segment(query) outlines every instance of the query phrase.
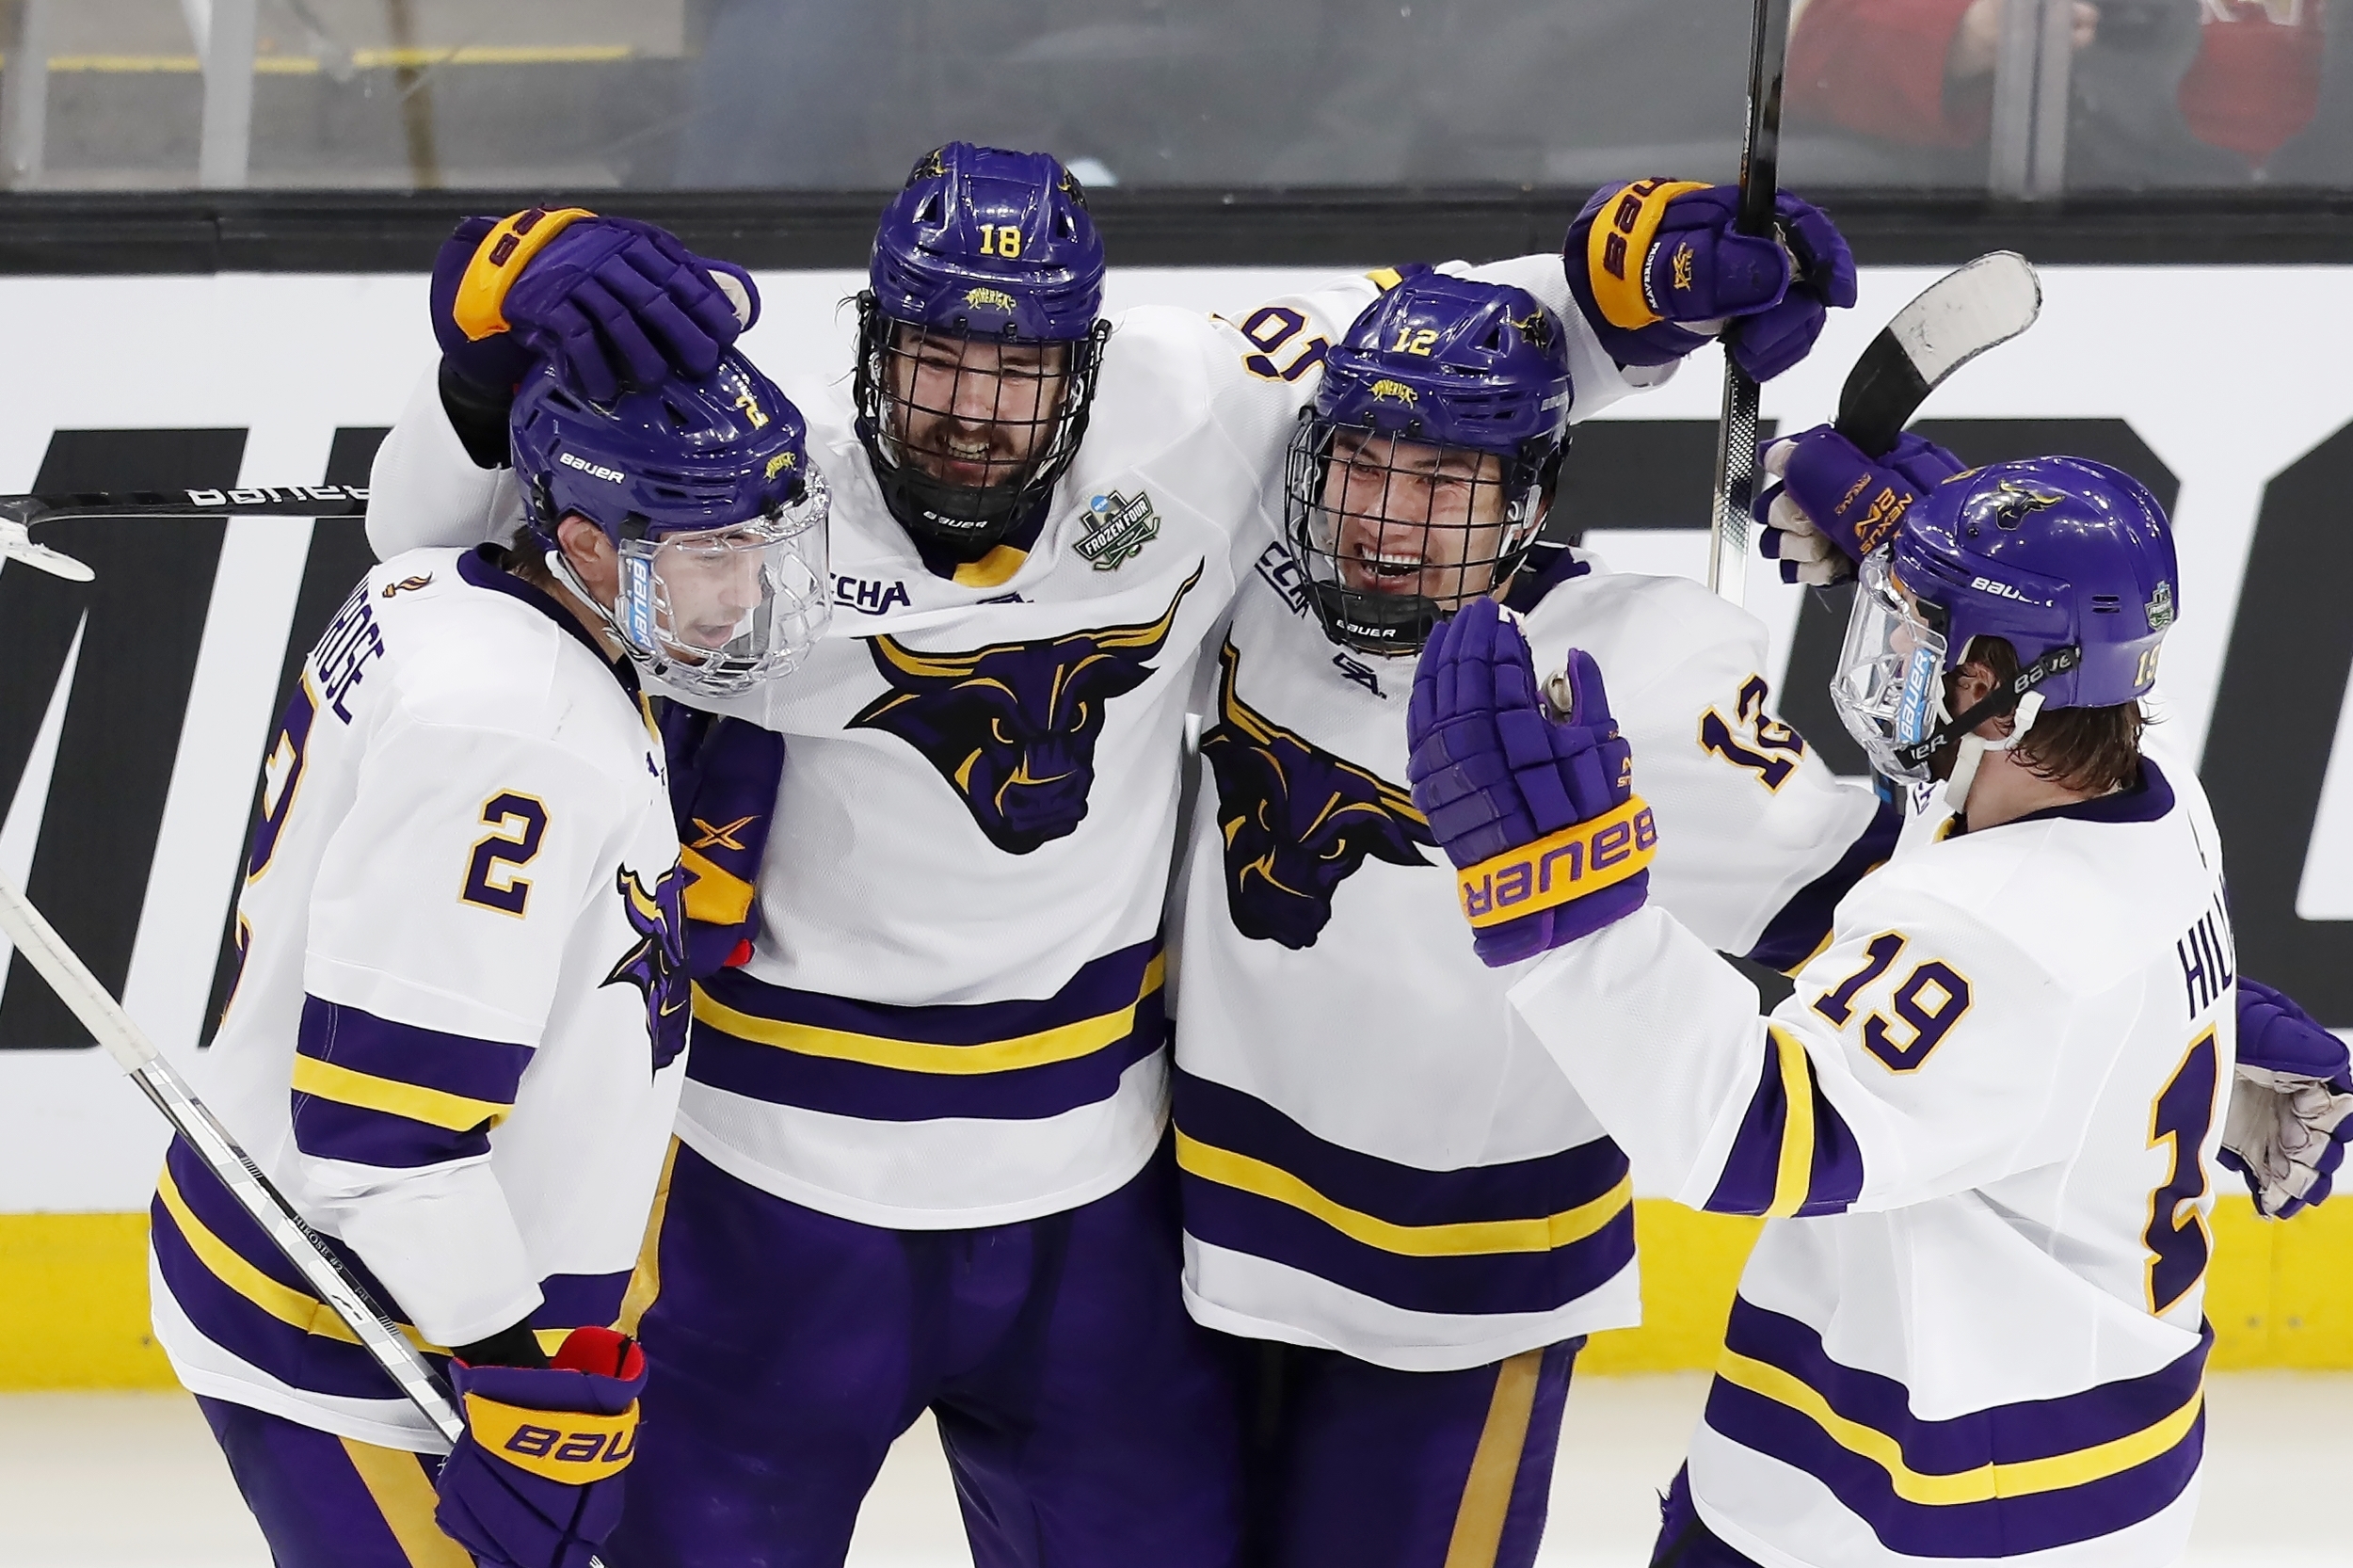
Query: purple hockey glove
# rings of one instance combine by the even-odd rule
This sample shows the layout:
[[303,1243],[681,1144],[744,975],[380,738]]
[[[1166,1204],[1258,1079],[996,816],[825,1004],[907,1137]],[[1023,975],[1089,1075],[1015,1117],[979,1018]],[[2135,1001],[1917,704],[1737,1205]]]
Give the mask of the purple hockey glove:
[[2353,1065],[2345,1044],[2281,992],[2241,975],[2236,986],[2237,1062],[2219,1159],[2245,1179],[2260,1213],[2281,1220],[2328,1199],[2348,1138],[2353,1138]]
[[513,388],[536,358],[552,358],[567,379],[592,401],[610,402],[624,386],[649,387],[674,372],[696,377],[711,373],[722,352],[758,318],[759,296],[747,272],[729,264],[694,255],[666,232],[648,224],[571,209],[533,209],[501,219],[471,218],[461,223],[437,257],[430,294],[437,338],[452,369],[476,387],[502,392]]
[[665,702],[659,720],[666,755],[670,796],[680,845],[680,861],[690,877],[682,904],[687,918],[687,972],[696,980],[747,961],[759,928],[757,875],[771,824],[784,760],[784,737],[755,724]]
[[1850,579],[1859,561],[1887,540],[1919,496],[1969,467],[1952,453],[1910,431],[1901,434],[1891,452],[1875,461],[1828,424],[1770,443],[1762,461],[1770,484],[1756,499],[1753,512],[1762,525],[1760,550],[1766,557],[1779,560],[1784,582],[1820,585]]
[[439,1473],[436,1523],[482,1564],[506,1568],[585,1568],[620,1517],[624,1472],[635,1449],[639,1395],[646,1380],[645,1355],[632,1340],[609,1329],[584,1326],[572,1331],[548,1368],[452,1364],[454,1383],[468,1430]]
[[1538,694],[1529,649],[1514,621],[1491,600],[1476,600],[1434,631],[1420,658],[1408,713],[1409,776],[1417,806],[1459,872],[1458,887],[1479,956],[1492,968],[1514,963],[1597,931],[1642,905],[1657,837],[1649,809],[1631,791],[1632,754],[1610,715],[1600,672],[1589,655],[1574,650],[1549,686],[1552,707]]
[[1563,257],[1572,291],[1608,352],[1622,365],[1664,363],[1684,357],[1707,340],[1703,328],[1730,321],[1722,336],[1735,360],[1755,380],[1770,379],[1801,360],[1818,336],[1828,309],[1850,307],[1857,297],[1855,264],[1846,242],[1823,210],[1787,192],[1775,202],[1779,239],[1740,234],[1733,228],[1738,199],[1735,186],[1647,180],[1599,190],[1571,225]]

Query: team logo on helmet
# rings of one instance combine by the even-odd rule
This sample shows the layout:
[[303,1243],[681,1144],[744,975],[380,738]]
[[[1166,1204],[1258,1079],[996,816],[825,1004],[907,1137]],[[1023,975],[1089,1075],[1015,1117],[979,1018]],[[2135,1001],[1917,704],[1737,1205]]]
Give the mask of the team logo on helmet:
[[1097,570],[1113,570],[1141,552],[1142,549],[1159,535],[1160,524],[1147,491],[1142,491],[1131,501],[1115,490],[1091,499],[1081,520],[1085,533],[1073,548]]
[[1551,340],[1551,325],[1547,313],[1540,308],[1524,319],[1511,319],[1511,324],[1531,345],[1541,349],[1549,346]]
[[1145,623],[1084,632],[1035,642],[995,645],[962,654],[918,651],[885,634],[869,639],[870,657],[891,689],[855,715],[844,728],[882,729],[914,745],[963,799],[984,838],[1004,854],[1025,854],[1073,832],[1087,814],[1096,744],[1104,727],[1108,702],[1143,685],[1168,637],[1180,604],[1202,574],[1197,566],[1159,616]]
[[2015,532],[2032,513],[2061,504],[2066,498],[2059,494],[2039,489],[2011,479],[2003,479],[1981,500],[1972,506],[1973,511],[1982,508],[2000,530]]
[[792,452],[784,452],[776,455],[770,459],[765,468],[764,477],[773,480],[781,472],[794,468],[797,464],[797,455]]
[[1239,652],[1229,640],[1221,651],[1220,720],[1204,734],[1200,748],[1216,776],[1229,910],[1237,930],[1252,940],[1272,940],[1292,951],[1313,946],[1330,919],[1337,887],[1371,857],[1402,867],[1431,864],[1416,846],[1434,846],[1435,839],[1406,790],[1315,745],[1250,708],[1236,693]]
[[616,872],[616,883],[625,916],[637,939],[600,984],[635,986],[644,1000],[654,1071],[666,1066],[685,1046],[692,989],[686,970],[686,922],[682,908],[686,872],[674,863],[648,888],[638,873],[624,867]]
[[1417,406],[1418,401],[1417,393],[1414,388],[1393,379],[1384,378],[1373,382],[1368,390],[1369,395],[1376,401],[1395,401],[1407,406]]
[[2151,632],[2163,632],[2175,620],[2173,590],[2169,582],[2160,581],[2144,608]]
[[1016,311],[1018,304],[1008,292],[989,287],[974,287],[967,292],[964,297],[966,307],[976,310],[993,310],[1011,316]]

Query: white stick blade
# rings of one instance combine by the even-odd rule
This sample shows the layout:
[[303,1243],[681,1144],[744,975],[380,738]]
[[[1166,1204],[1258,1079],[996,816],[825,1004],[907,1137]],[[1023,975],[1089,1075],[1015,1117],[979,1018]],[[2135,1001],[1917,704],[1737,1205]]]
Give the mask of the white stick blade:
[[1886,329],[1897,339],[1924,382],[1930,390],[1977,355],[2022,333],[2037,320],[2041,301],[2041,282],[2030,263],[2014,251],[1993,251],[1979,257],[1936,281],[1897,313]]

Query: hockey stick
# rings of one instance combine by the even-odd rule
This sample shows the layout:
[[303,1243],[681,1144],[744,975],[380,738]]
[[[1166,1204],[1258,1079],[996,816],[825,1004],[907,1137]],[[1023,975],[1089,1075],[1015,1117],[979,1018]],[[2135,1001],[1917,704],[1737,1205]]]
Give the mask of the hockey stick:
[[91,581],[90,569],[69,555],[32,541],[27,531],[32,524],[66,519],[198,520],[249,516],[347,518],[366,515],[369,490],[362,486],[301,486],[185,489],[170,491],[67,492],[0,496],[0,558],[18,561],[70,581]]
[[2038,318],[2041,298],[2039,278],[2023,255],[2006,250],[1986,253],[1937,280],[1896,314],[1860,356],[1842,387],[1835,428],[1867,456],[1883,457],[1926,398],[1956,371],[1980,354],[2023,333]]
[[[1709,567],[1709,585],[1736,606],[1743,600],[1749,543],[1750,511],[1756,491],[1759,385],[1739,367],[1727,347],[1713,493],[1715,511]],[[1773,234],[1783,86],[1790,20],[1791,0],[1754,0],[1747,118],[1735,227],[1739,233],[1760,236]]]
[[379,1305],[328,1250],[322,1238],[302,1221],[189,1086],[34,906],[11,887],[0,882],[0,933],[7,936],[172,1126],[369,1353],[453,1447],[466,1431],[447,1385]]

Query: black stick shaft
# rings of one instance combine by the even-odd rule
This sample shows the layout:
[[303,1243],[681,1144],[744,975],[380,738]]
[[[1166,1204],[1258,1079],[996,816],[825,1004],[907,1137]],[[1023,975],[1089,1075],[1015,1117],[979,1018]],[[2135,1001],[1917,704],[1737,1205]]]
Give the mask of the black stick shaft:
[[370,493],[366,486],[318,485],[156,490],[49,492],[0,497],[0,518],[31,525],[56,520],[106,518],[200,519],[248,516],[338,518],[365,516]]
[[[1756,493],[1759,386],[1732,360],[1727,340],[1724,390],[1719,425],[1709,577],[1714,591],[1736,604],[1741,601],[1745,584],[1752,506]],[[1780,120],[1791,0],[1754,0],[1748,106],[1736,225],[1743,234],[1771,234],[1777,189]],[[1737,323],[1724,333],[1728,341],[1738,328]]]

